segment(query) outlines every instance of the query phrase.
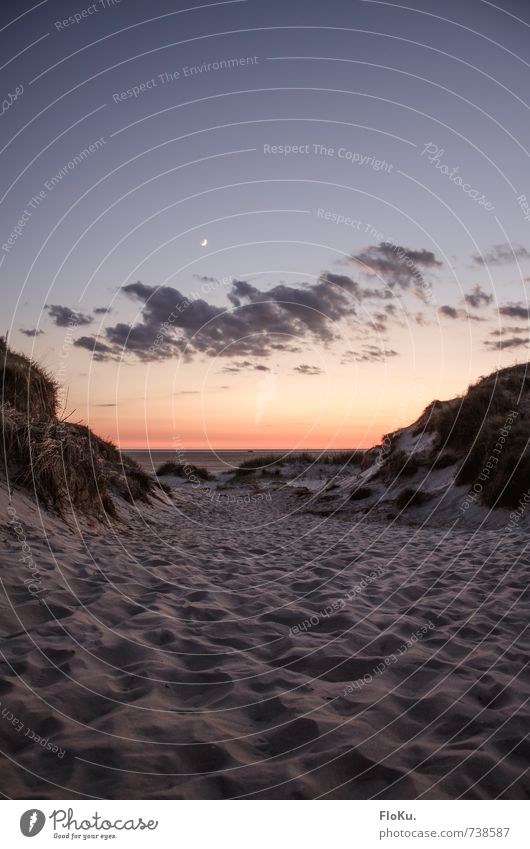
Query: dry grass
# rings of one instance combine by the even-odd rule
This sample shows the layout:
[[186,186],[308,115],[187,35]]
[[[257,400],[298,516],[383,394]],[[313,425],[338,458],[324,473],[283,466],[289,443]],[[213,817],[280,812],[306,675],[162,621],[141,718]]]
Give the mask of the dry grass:
[[363,500],[374,494],[374,490],[369,487],[365,486],[359,486],[358,488],[353,490],[350,494],[349,499],[351,501]]
[[62,514],[72,509],[91,516],[116,515],[116,508],[112,495],[118,495],[129,501],[146,500],[153,490],[153,483],[147,474],[130,458],[122,456],[113,444],[98,437],[86,426],[59,421],[56,414],[58,404],[56,383],[42,369],[23,355],[11,352],[2,340],[0,346],[3,368],[1,419],[2,437],[0,444],[0,460],[9,485],[19,485],[33,492],[38,501]]
[[58,411],[58,387],[53,378],[40,366],[22,354],[11,351],[7,346],[5,338],[0,337],[0,363],[1,385],[0,397],[2,405],[8,404],[24,414],[31,420],[45,420],[56,416]]
[[382,464],[378,474],[385,482],[389,484],[403,477],[411,477],[418,471],[419,467],[418,460],[412,455],[408,455],[401,449],[394,449],[386,458]]
[[236,471],[236,476],[243,476],[258,472],[266,474],[278,474],[282,467],[290,465],[300,465],[310,467],[314,465],[324,465],[345,467],[351,465],[360,465],[364,456],[364,450],[356,450],[324,453],[320,456],[308,452],[288,453],[281,455],[270,454],[253,457],[240,463]]
[[396,507],[401,511],[414,506],[421,506],[431,499],[431,495],[421,490],[410,487],[405,487],[398,495],[395,500]]
[[197,466],[186,462],[180,462],[168,461],[159,466],[156,472],[157,477],[166,476],[176,476],[185,479],[192,479],[195,477],[201,480],[206,481],[211,480],[211,476],[206,468]]
[[461,452],[467,451],[474,441],[479,438],[482,429],[489,429],[489,422],[499,416],[506,418],[511,410],[519,409],[522,401],[528,404],[527,393],[530,383],[524,376],[523,367],[518,366],[502,370],[482,379],[475,384],[470,386],[466,395],[445,403],[433,411],[430,418],[430,427],[437,432],[439,447],[453,448]]

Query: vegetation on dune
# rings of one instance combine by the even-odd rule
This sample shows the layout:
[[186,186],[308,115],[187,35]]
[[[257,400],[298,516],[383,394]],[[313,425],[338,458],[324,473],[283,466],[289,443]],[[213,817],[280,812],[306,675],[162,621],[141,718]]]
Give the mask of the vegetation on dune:
[[469,387],[467,394],[462,398],[455,399],[435,414],[434,421],[438,444],[459,451],[461,460],[455,483],[470,486],[479,482],[481,487],[480,498],[483,504],[488,507],[498,506],[509,507],[516,506],[523,494],[530,486],[530,458],[529,454],[530,424],[530,374],[528,366],[524,364],[500,370],[478,381]]
[[309,452],[301,452],[297,454],[291,454],[281,455],[269,454],[259,455],[246,460],[239,464],[238,470],[251,472],[254,471],[268,470],[267,467],[274,466],[282,466],[289,463],[296,464],[308,464],[313,462],[315,458]]
[[443,469],[454,465],[458,463],[459,458],[454,452],[448,451],[443,451],[436,454],[432,462],[431,467],[434,470],[439,469]]
[[361,450],[345,451],[330,452],[319,456],[308,452],[289,453],[283,455],[267,454],[251,458],[242,462],[236,470],[236,476],[242,476],[249,475],[255,472],[260,472],[264,474],[278,474],[281,468],[290,465],[311,467],[322,464],[332,466],[360,465],[365,452]]
[[156,472],[157,477],[166,476],[176,476],[185,479],[192,480],[195,478],[205,481],[211,480],[213,476],[203,467],[199,467],[191,463],[183,462],[168,461],[159,466]]
[[58,410],[58,387],[53,378],[42,368],[24,355],[15,353],[8,348],[5,338],[0,337],[0,364],[1,384],[0,397],[2,406],[6,404],[27,415],[30,420],[43,420],[56,417]]
[[382,477],[384,481],[390,484],[395,480],[402,477],[411,477],[418,471],[419,463],[414,455],[409,455],[401,449],[397,449],[390,453],[382,464],[378,474]]
[[524,453],[508,450],[499,465],[498,470],[483,491],[482,500],[486,507],[503,507],[510,508],[517,507],[521,502],[524,496],[530,489],[530,453],[526,447]]
[[3,338],[0,342],[0,354],[2,395],[1,414],[2,436],[0,447],[1,472],[11,486],[18,485],[32,491],[39,502],[62,513],[66,510],[76,510],[89,515],[103,515],[116,516],[116,508],[112,495],[118,495],[130,502],[147,499],[154,489],[151,479],[131,458],[123,457],[113,444],[97,436],[86,426],[59,420],[57,416],[58,404],[58,387],[54,380],[38,365],[25,356],[11,351]]
[[432,496],[428,493],[425,492],[420,489],[416,489],[412,487],[405,487],[398,495],[395,500],[396,507],[401,511],[413,506],[420,506],[429,501]]
[[530,371],[527,363],[499,370],[471,385],[465,395],[445,402],[432,401],[414,424],[411,434],[415,437],[425,433],[434,435],[431,449],[419,454],[407,454],[396,445],[396,434],[390,434],[388,454],[381,467],[381,476],[388,482],[415,474],[421,468],[424,472],[456,465],[455,485],[474,486],[483,505],[510,507],[516,506],[525,492],[530,488]]
[[352,451],[340,451],[322,455],[322,457],[317,461],[325,464],[345,466],[350,465],[359,466],[361,463],[365,453],[365,451],[361,449],[356,449]]
[[370,487],[364,486],[359,486],[358,488],[353,490],[350,494],[349,499],[352,501],[362,500],[372,495],[374,491]]

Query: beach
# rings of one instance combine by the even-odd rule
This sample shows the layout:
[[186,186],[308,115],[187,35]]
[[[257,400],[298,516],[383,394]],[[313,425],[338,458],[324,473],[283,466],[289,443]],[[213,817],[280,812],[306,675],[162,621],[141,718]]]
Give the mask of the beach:
[[120,522],[68,522],[41,511],[38,521],[31,498],[14,492],[7,522],[2,523],[3,557],[0,743],[4,754],[1,790],[12,798],[311,799],[518,799],[530,796],[527,768],[530,682],[525,668],[528,655],[528,578],[527,533],[520,527],[430,527],[323,511],[319,497],[302,487],[236,486],[214,498],[206,489],[186,483],[144,505],[120,505]]

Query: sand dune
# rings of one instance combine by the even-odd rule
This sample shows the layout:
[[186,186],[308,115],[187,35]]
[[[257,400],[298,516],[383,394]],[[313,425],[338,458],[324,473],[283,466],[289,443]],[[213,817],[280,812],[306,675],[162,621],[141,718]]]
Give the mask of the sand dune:
[[[46,513],[36,522],[34,504],[17,493],[12,501],[15,519],[3,526],[2,659],[0,743],[3,753],[1,792],[16,798],[456,798],[527,798],[530,792],[527,770],[530,681],[527,673],[529,561],[526,536],[521,529],[431,528],[322,514],[313,495],[280,486],[269,499],[232,504],[207,498],[203,489],[182,488],[165,502],[156,500],[138,512],[129,505],[127,522],[71,529]],[[34,597],[24,582],[29,566],[21,560],[23,539],[27,542],[42,590]]]

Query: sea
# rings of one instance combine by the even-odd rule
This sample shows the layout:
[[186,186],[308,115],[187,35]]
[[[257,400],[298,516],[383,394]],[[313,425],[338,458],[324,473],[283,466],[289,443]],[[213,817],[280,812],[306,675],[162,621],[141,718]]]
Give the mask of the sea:
[[[218,450],[179,450],[178,454],[174,449],[156,449],[152,450],[136,449],[128,449],[121,452],[131,457],[147,472],[153,472],[162,464],[169,461],[180,462],[184,460],[199,467],[203,467],[212,473],[218,473],[224,471],[231,471],[238,467],[241,463],[250,459],[268,456],[287,457],[292,453],[300,453],[300,449],[290,449],[278,450],[260,449],[250,450],[246,449]],[[328,449],[310,450],[301,449],[316,458],[323,454],[333,453]]]

